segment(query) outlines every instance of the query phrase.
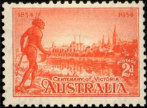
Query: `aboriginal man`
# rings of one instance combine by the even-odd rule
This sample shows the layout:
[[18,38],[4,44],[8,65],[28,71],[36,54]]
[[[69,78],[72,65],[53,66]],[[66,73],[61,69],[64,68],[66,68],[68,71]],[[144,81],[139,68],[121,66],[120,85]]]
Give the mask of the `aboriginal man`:
[[[30,74],[32,75],[31,78],[31,82],[30,87],[34,87],[35,86],[34,84],[35,74],[38,68],[38,66],[36,61],[37,57],[37,49],[38,49],[45,54],[51,54],[48,51],[44,50],[44,49],[41,43],[42,37],[43,35],[41,30],[44,29],[45,24],[42,20],[38,18],[39,19],[34,19],[32,22],[32,27],[31,27],[22,35],[20,40],[21,48],[22,53],[26,55],[29,62],[29,67],[27,71],[26,71],[20,84],[20,85],[18,86],[20,90],[21,89],[23,88],[25,83],[28,78],[29,78]],[[25,40],[27,37],[27,42],[25,48],[24,46]]]

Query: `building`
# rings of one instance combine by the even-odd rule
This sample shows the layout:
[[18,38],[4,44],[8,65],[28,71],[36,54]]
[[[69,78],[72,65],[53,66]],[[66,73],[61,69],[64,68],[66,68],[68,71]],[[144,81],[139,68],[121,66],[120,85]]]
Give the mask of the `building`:
[[69,46],[67,45],[57,46],[56,47],[54,42],[52,43],[52,47],[50,48],[51,54],[51,56],[74,56],[81,55],[79,54],[85,50],[85,46],[82,42],[81,44],[80,37],[79,35],[79,42],[76,42],[75,38],[74,41],[71,42]]

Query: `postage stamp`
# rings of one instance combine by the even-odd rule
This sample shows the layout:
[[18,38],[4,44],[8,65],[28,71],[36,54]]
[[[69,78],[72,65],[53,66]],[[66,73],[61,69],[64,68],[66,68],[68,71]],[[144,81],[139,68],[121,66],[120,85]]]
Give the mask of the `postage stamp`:
[[144,6],[142,2],[136,3],[135,2],[129,3],[115,3],[111,2],[107,4],[103,2],[102,4],[92,4],[89,2],[86,4],[78,4],[74,3],[70,4],[67,3],[63,4],[58,3],[56,4],[51,3],[47,4],[44,3],[40,4],[25,4],[21,3],[17,4],[3,4],[4,10],[3,14],[4,16],[3,22],[5,24],[3,28],[5,32],[3,36],[5,40],[3,43],[5,47],[3,51],[6,55],[2,58],[6,61],[3,65],[5,69],[4,73],[5,77],[3,81],[5,84],[4,88],[5,92],[2,97],[5,97],[4,105],[16,105],[18,104],[22,106],[25,104],[30,105],[44,105],[48,104],[53,105],[67,105],[71,104],[75,106],[78,104],[83,105],[85,104],[90,105],[94,104],[97,105],[101,104],[105,105],[108,104],[112,105],[117,104],[119,105],[124,104],[128,105],[131,104],[135,105],[138,104],[145,105],[144,95],[145,96],[144,90],[145,88],[144,82],[145,80],[144,76],[145,72],[144,67],[145,65],[143,61],[145,58],[144,53],[143,41],[144,34],[143,32],[144,28],[143,24],[144,20],[143,15],[144,14],[143,7]]

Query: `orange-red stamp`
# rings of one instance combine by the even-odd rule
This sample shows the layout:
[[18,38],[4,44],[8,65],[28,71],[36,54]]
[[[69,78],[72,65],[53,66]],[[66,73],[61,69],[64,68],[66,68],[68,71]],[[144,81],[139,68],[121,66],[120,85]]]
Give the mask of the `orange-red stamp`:
[[[23,5],[7,4],[3,5],[5,9],[4,14],[5,46],[4,50],[5,54],[4,58],[6,63],[4,65],[5,69],[5,87],[6,93],[4,94],[6,98],[5,104],[17,104],[24,105],[20,102],[24,100],[24,104],[43,104],[43,105],[48,103],[52,105],[55,104],[59,105],[64,104],[66,105],[71,104],[90,104],[95,103],[108,104],[133,104],[144,103],[143,95],[144,97],[144,78],[143,61],[144,57],[143,52],[143,12],[143,3],[135,4],[136,3],[118,4],[112,5],[114,3],[97,5],[88,3],[89,4],[73,4],[71,5],[67,4],[63,5],[59,4],[54,5],[50,4],[49,6],[43,3],[41,8],[39,7],[41,4],[29,4]],[[8,94],[12,101],[8,102]],[[105,102],[104,100],[109,100],[109,102]],[[31,99],[32,102],[28,101]]]

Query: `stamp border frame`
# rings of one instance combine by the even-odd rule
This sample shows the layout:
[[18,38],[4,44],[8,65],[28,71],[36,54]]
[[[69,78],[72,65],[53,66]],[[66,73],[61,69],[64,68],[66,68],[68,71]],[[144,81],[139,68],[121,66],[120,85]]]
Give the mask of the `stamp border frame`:
[[[145,103],[144,96],[145,98],[145,91],[144,93],[145,85],[144,86],[145,78],[144,76],[145,72],[144,68],[145,66],[144,59],[145,61],[145,55],[143,54],[145,50],[143,46],[145,42],[143,39],[145,35],[143,31],[145,26],[143,24],[144,20],[144,16],[143,18],[144,13],[143,6],[144,6],[143,2],[140,1],[139,3],[131,2],[133,3],[124,2],[126,3],[117,2],[116,4],[112,2],[106,3],[107,2],[102,2],[102,4],[98,4],[96,3],[92,4],[91,2],[87,2],[86,4],[81,3],[77,4],[76,2],[72,2],[70,5],[67,1],[63,4],[59,3],[59,2],[55,4],[52,2],[48,3],[50,4],[43,3],[39,4],[37,3],[33,4],[29,3],[25,4],[21,3],[18,4],[12,3],[11,4],[5,3],[3,5],[4,10],[2,14],[4,15],[4,19],[1,21],[4,23],[3,30],[6,32],[1,36],[5,39],[2,44],[6,46],[3,50],[4,54],[6,55],[2,57],[5,61],[6,62],[2,65],[5,69],[4,73],[5,77],[2,81],[6,84],[3,87],[5,91],[6,92],[1,95],[5,98],[4,103],[5,106],[11,105],[10,104],[15,106],[18,105],[22,106],[26,104],[26,105],[30,106],[34,104],[36,106],[42,105],[45,106],[48,104],[52,106],[56,104],[56,105],[60,106],[64,104],[65,106],[69,106],[71,104],[74,106],[78,105],[84,106],[86,103],[89,107],[93,104],[97,105],[101,104],[104,105],[111,104],[109,105],[114,105],[116,104],[120,106],[120,105],[124,104],[128,107],[131,103],[132,104],[136,106],[137,104],[144,105]],[[11,77],[12,77],[12,57],[11,52],[12,54],[11,44],[12,46],[12,11],[9,11],[14,7],[33,7],[31,6],[37,7],[42,6],[51,8],[48,6],[55,7],[81,7],[92,7],[90,8],[97,7],[104,7],[102,6],[109,7],[134,7],[138,6],[139,8],[139,29],[139,36],[141,37],[139,41],[140,51],[140,97],[40,97],[42,98],[36,97],[26,97],[13,97],[13,91],[12,93],[13,86]],[[30,98],[31,100],[33,102],[30,102]],[[9,58],[11,59],[6,59]]]

